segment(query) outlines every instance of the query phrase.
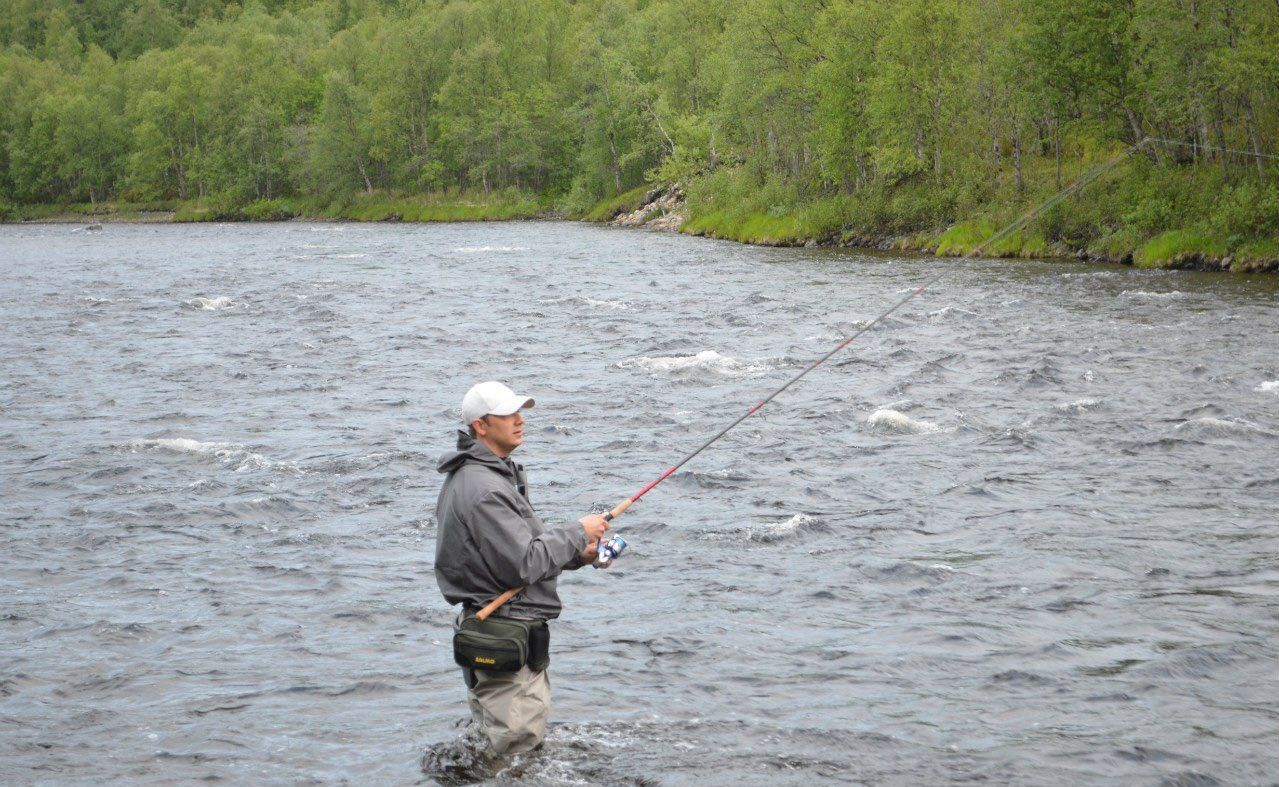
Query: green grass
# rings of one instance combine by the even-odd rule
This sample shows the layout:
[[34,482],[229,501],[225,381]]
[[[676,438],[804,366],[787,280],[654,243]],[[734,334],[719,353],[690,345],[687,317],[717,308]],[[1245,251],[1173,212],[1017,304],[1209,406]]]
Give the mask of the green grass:
[[380,194],[359,194],[347,200],[336,201],[317,212],[318,217],[369,222],[375,221],[439,222],[454,221],[491,221],[533,218],[546,212],[546,203],[534,197],[516,192],[497,192],[488,196],[464,193],[452,193],[399,196]]
[[210,221],[214,220],[209,209],[193,202],[181,204],[175,212],[173,220],[176,223],[186,223],[193,222]]
[[1165,232],[1147,241],[1134,255],[1134,263],[1140,268],[1162,268],[1188,264],[1201,260],[1217,260],[1227,256],[1229,245],[1224,239],[1191,229],[1182,229]]
[[760,213],[728,213],[715,212],[699,215],[685,223],[681,231],[687,233],[762,245],[783,246],[804,244],[809,238],[801,222],[797,217],[788,215],[778,216]]
[[1010,232],[995,240],[991,240],[1002,228],[1000,224],[989,219],[976,219],[958,223],[945,231],[932,245],[935,254],[942,256],[965,256],[980,246],[982,256],[1001,258],[1040,258],[1054,256],[1055,249],[1040,230],[1024,228]]
[[1265,238],[1244,243],[1236,250],[1231,263],[1231,271],[1244,273],[1279,270],[1279,239]]
[[938,237],[935,243],[935,253],[940,256],[962,256],[966,254],[990,237],[999,230],[994,223],[987,219],[977,219],[957,223],[949,228]]
[[983,256],[1033,258],[1073,256],[1077,254],[1152,267],[1211,267],[1228,264],[1235,270],[1279,270],[1279,188],[1241,171],[1227,179],[1215,168],[1159,165],[1135,156],[1091,183],[1081,192],[1036,215],[1028,225],[990,242],[1002,227],[1043,202],[1114,151],[1099,150],[1090,160],[1067,162],[1059,185],[1054,161],[1028,156],[1020,189],[1009,170],[990,176],[965,171],[942,183],[923,178],[816,196],[810,189],[746,165],[718,170],[688,183],[690,218],[683,231],[752,243],[801,245],[809,241],[860,243],[953,256],[964,256],[983,244]]
[[423,222],[454,221],[487,221],[533,218],[546,212],[546,201],[516,192],[499,192],[486,197],[478,194],[454,193],[415,195],[362,194],[331,201],[313,197],[285,197],[242,204],[218,198],[146,203],[99,203],[94,211],[86,205],[50,205],[14,206],[7,220],[73,220],[100,217],[118,220],[153,220],[148,214],[163,211],[172,214],[170,221],[179,223],[217,221],[281,221],[299,218],[364,221],[400,221]]
[[96,203],[59,203],[20,205],[0,202],[0,221],[60,221],[75,222],[99,219],[130,221],[144,221],[155,220],[154,215],[172,213],[179,203],[175,201],[130,202],[126,201],[104,201]]

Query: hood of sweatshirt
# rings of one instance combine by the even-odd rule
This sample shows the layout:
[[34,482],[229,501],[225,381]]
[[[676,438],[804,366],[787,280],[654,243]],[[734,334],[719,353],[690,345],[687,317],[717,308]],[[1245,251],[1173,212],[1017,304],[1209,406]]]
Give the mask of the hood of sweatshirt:
[[447,452],[440,457],[437,467],[439,473],[451,473],[469,462],[481,464],[509,478],[514,482],[516,478],[516,465],[509,460],[504,460],[497,456],[486,446],[470,436],[467,432],[458,430],[457,450]]

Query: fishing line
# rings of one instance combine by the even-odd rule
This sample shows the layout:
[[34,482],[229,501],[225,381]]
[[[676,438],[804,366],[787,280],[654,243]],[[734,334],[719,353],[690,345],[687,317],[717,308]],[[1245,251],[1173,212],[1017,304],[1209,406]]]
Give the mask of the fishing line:
[[1279,155],[1276,155],[1212,145],[1196,143],[1190,143],[1182,141],[1160,138],[1147,137],[1145,141],[1154,142],[1190,148],[1197,150],[1219,151],[1257,158],[1261,158],[1273,160],[1279,160]]
[[[951,272],[953,268],[947,267],[910,292],[878,316],[849,336],[824,355],[809,364],[779,388],[749,408],[717,433],[663,472],[653,481],[603,515],[606,522],[614,519],[690,461],[723,437],[730,431],[855,340]],[[1091,169],[1069,186],[1056,193],[969,251],[963,259],[979,256],[986,247],[1028,223],[1045,210],[1054,206],[1078,191],[1115,166],[1152,140],[1147,137]],[[513,588],[504,592],[476,614],[483,620],[524,588]]]

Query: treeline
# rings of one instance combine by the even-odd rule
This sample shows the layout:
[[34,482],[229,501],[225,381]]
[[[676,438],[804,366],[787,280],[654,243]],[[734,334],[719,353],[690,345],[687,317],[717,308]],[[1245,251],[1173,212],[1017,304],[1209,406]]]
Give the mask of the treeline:
[[[1199,166],[1221,194],[1249,183],[1236,200],[1252,204],[1240,230],[1264,234],[1274,183],[1273,155],[1279,154],[1279,0],[472,0],[276,2],[200,0],[3,0],[0,29],[0,199],[18,204],[82,201],[204,199],[240,204],[300,195],[338,200],[357,194],[517,190],[575,210],[651,181],[682,182],[710,208],[720,200],[852,199],[901,230],[961,218],[984,206],[1057,186],[1088,162],[1149,136],[1169,141],[1150,146],[1147,169]],[[1146,223],[1177,223],[1176,204]]]

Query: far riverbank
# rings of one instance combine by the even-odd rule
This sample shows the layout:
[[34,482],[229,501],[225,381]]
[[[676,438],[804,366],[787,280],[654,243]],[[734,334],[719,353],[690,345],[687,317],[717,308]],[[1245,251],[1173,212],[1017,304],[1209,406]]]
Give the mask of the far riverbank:
[[[847,248],[924,253],[944,257],[962,257],[1005,226],[989,218],[974,218],[931,230],[900,232],[889,226],[833,224],[812,215],[827,206],[804,205],[766,211],[726,210],[712,204],[697,205],[679,185],[644,186],[578,211],[560,211],[548,200],[509,190],[492,194],[362,195],[334,202],[297,198],[261,200],[242,206],[222,206],[203,200],[174,200],[148,203],[110,202],[46,205],[9,206],[0,219],[5,223],[162,223],[315,220],[325,221],[394,222],[498,221],[544,219],[575,220],[689,234],[767,246]],[[1042,229],[1016,231],[984,251],[983,256],[1012,259],[1072,259],[1155,268],[1248,273],[1279,273],[1279,243],[1268,239],[1236,244],[1187,229],[1165,231],[1147,239],[1123,235],[1101,243],[1074,242],[1061,238],[1049,241]]]

